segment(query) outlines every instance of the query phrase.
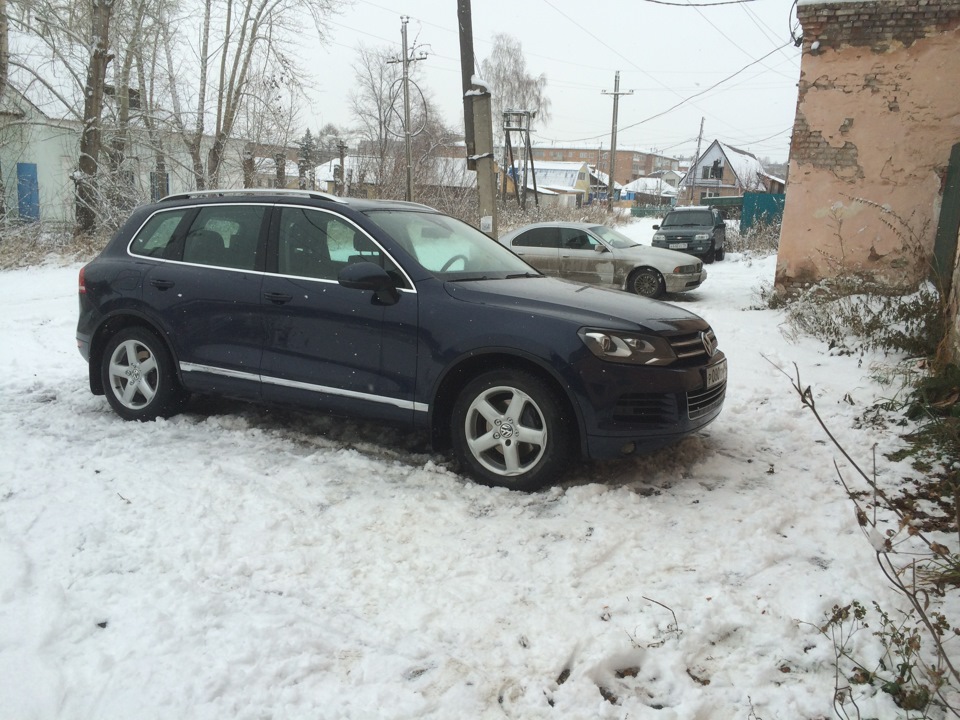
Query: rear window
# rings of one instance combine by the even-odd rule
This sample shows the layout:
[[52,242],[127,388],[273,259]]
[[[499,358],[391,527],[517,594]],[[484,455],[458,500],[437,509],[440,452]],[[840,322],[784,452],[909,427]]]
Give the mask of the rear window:
[[167,248],[172,248],[175,233],[187,210],[183,209],[156,213],[148,220],[137,234],[130,246],[130,252],[135,255],[160,258],[166,256]]

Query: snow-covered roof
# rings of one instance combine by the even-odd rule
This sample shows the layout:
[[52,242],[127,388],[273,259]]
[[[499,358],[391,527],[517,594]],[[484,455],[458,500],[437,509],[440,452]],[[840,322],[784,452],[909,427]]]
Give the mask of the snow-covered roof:
[[[549,188],[561,192],[569,192],[575,189],[581,172],[590,172],[586,163],[568,162],[556,162],[544,161],[534,163],[534,171],[538,187]],[[518,164],[514,164],[515,173],[522,172]]]
[[623,186],[623,192],[633,192],[638,194],[653,195],[658,195],[662,197],[673,197],[677,196],[677,190],[673,187],[659,178],[648,178],[638,178]]
[[[592,165],[590,169],[591,174],[597,178],[600,184],[606,187],[609,187],[609,181],[610,177],[608,173],[598,170]],[[623,188],[623,185],[615,181],[614,182],[614,189],[618,190]]]
[[[785,182],[768,174],[759,159],[750,152],[734,147],[715,139],[701,155],[697,163],[697,181],[699,185],[699,169],[716,159],[718,151],[724,157],[724,165],[729,167],[739,181],[739,185],[746,189],[760,185],[767,185],[763,180],[764,178],[776,180],[781,183]],[[685,186],[690,176],[689,171],[680,182],[680,186]]]

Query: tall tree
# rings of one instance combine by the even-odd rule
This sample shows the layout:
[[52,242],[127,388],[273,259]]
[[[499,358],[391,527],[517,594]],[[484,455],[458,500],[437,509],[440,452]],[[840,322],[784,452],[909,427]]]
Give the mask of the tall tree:
[[92,41],[84,86],[84,106],[79,151],[78,170],[75,176],[76,195],[75,200],[76,225],[75,232],[79,234],[90,234],[96,227],[99,201],[97,181],[102,145],[102,118],[107,66],[111,59],[109,51],[110,23],[116,0],[90,0],[90,23]]
[[388,46],[373,48],[361,45],[357,50],[357,57],[353,65],[356,82],[356,89],[351,99],[353,113],[359,124],[359,130],[365,153],[373,158],[373,182],[380,187],[384,186],[395,165],[392,150],[403,135],[402,104],[402,67],[400,63],[390,63],[396,52]]
[[0,0],[0,97],[2,97],[7,83],[8,71],[9,46],[8,35],[7,4],[6,0]]
[[502,119],[504,110],[509,109],[530,111],[535,114],[535,121],[544,122],[549,119],[551,103],[546,94],[547,79],[545,74],[534,76],[528,72],[520,41],[506,33],[498,33],[493,36],[493,48],[489,57],[480,62],[483,79],[490,85],[495,141],[498,145],[503,143]]

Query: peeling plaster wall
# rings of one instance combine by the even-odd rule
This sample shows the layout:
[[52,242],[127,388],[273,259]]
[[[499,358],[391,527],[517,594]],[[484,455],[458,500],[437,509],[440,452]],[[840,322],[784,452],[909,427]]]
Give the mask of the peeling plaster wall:
[[803,3],[797,9],[804,33],[804,49],[776,282],[779,288],[793,287],[844,272],[858,272],[895,286],[910,285],[927,273],[921,254],[932,249],[950,149],[960,136],[960,0],[883,0],[872,2]]

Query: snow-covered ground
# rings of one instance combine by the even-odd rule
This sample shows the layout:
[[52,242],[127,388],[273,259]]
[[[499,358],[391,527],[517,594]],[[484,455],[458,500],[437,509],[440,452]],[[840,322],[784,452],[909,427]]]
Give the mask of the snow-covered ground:
[[[762,308],[755,290],[773,279],[775,258],[749,259],[729,253],[698,291],[670,298],[710,320],[730,361],[726,408],[708,431],[652,456],[577,466],[563,483],[535,495],[481,487],[456,474],[418,438],[380,427],[225,401],[191,406],[183,416],[147,424],[124,423],[87,387],[86,369],[74,345],[77,266],[0,272],[0,717],[7,719],[300,718],[509,718],[812,719],[832,716],[834,648],[815,628],[832,606],[855,598],[893,603],[835,475],[836,453],[775,364],[813,386],[819,410],[846,447],[865,461],[900,442],[892,430],[854,428],[867,406],[892,391],[872,379],[874,358],[832,356],[816,340],[789,341],[781,331],[782,313]],[[864,717],[894,717],[894,706],[883,693],[858,699]],[[636,221],[625,232],[649,243],[651,221]],[[910,472],[881,458],[881,477]]]

